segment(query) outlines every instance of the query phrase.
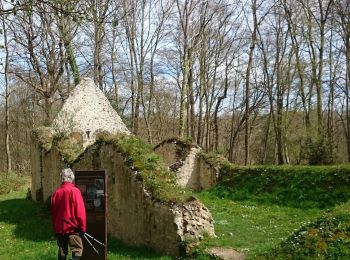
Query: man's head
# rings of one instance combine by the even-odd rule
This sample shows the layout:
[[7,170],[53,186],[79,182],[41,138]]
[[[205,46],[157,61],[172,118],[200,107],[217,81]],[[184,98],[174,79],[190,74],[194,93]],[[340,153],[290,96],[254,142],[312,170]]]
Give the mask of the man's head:
[[64,182],[68,182],[73,183],[74,181],[74,177],[75,179],[73,171],[69,168],[66,168],[62,170],[60,175],[61,177],[61,181]]

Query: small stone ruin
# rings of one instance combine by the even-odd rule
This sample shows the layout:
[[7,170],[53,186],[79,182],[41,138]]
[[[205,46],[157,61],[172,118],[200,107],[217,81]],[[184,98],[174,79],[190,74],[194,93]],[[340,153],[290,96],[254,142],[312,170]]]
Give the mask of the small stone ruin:
[[[148,189],[136,167],[130,165],[121,148],[114,143],[99,141],[99,135],[116,135],[128,138],[131,134],[100,89],[96,87],[91,79],[85,78],[75,88],[56,117],[51,127],[44,127],[38,128],[33,135],[31,152],[32,178],[31,194],[33,199],[44,202],[50,199],[51,194],[60,184],[59,172],[68,165],[74,170],[105,170],[107,174],[108,205],[107,210],[108,233],[128,244],[134,246],[148,246],[160,252],[175,256],[181,255],[187,248],[201,240],[203,236],[215,236],[212,216],[206,207],[199,201],[191,196],[182,201],[159,199]],[[203,182],[193,181],[188,181],[188,177],[178,178],[178,184],[184,187],[192,188],[196,186],[203,188],[210,186]],[[187,158],[193,162],[200,147],[193,147]],[[184,176],[188,170],[184,167],[187,163],[185,158],[181,172]],[[191,175],[193,171],[193,163],[189,163]],[[168,165],[177,161],[171,162],[167,161]]]
[[176,173],[177,184],[181,187],[195,191],[200,191],[209,189],[215,186],[219,173],[219,169],[212,166],[204,158],[200,156],[201,152],[201,148],[197,145],[190,142],[181,140],[177,138],[171,138],[166,140],[155,146],[154,151],[162,157],[170,170]]

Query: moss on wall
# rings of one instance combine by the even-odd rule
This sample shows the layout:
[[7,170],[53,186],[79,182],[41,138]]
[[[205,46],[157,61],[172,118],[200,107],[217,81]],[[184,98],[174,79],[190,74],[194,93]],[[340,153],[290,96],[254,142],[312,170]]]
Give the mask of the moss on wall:
[[58,150],[60,154],[65,160],[68,164],[70,164],[74,162],[84,151],[83,143],[77,139],[71,136],[67,137],[65,137],[58,140],[57,145]]
[[197,144],[193,143],[191,139],[183,139],[176,137],[172,137],[174,138],[170,138],[163,141],[154,147],[153,149],[156,150],[160,147],[166,144],[173,143],[177,144],[176,145],[175,147],[176,151],[175,150],[176,155],[176,159],[179,160],[184,161],[188,155],[191,149],[191,148],[196,147],[194,148],[199,148],[199,146]]
[[97,143],[100,142],[109,143],[114,145],[116,150],[120,152],[125,159],[125,163],[133,170],[138,172],[137,177],[141,179],[147,189],[152,195],[154,199],[165,202],[171,202],[175,201],[178,202],[190,200],[192,199],[191,193],[178,187],[176,183],[175,174],[172,172],[168,171],[164,163],[161,159],[160,156],[154,153],[152,146],[133,136],[118,135],[104,135],[106,134],[97,136]]
[[43,126],[40,126],[33,130],[33,137],[45,151],[50,151],[52,147],[53,141],[55,137],[54,132],[53,134],[52,128]]
[[220,168],[224,165],[230,164],[228,160],[222,156],[218,154],[213,153],[209,153],[201,152],[198,155],[198,157],[201,159],[203,159],[203,161],[211,166],[211,167],[216,168]]
[[51,128],[45,127],[40,127],[33,133],[42,148],[48,153],[55,144],[59,153],[67,165],[74,165],[82,157],[87,150],[91,151],[91,148],[101,145],[102,143],[113,144],[116,150],[123,155],[125,164],[133,170],[137,172],[137,177],[143,181],[146,189],[150,192],[154,199],[165,202],[171,202],[176,201],[178,202],[190,200],[192,197],[190,192],[178,187],[176,183],[175,174],[169,171],[159,156],[153,151],[153,147],[149,144],[141,140],[134,136],[126,135],[114,135],[103,132],[97,134],[95,144],[89,149],[84,149],[81,140],[74,135],[66,136],[59,135],[55,136]]

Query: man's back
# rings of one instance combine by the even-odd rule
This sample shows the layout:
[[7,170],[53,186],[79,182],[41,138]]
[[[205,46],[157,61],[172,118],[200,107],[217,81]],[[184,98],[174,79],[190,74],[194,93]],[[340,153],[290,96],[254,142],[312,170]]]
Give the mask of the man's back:
[[54,232],[58,234],[65,234],[72,233],[76,232],[75,226],[78,226],[82,231],[86,231],[86,217],[84,203],[79,189],[76,188],[73,184],[68,182],[64,182],[54,193],[52,197],[52,209],[51,209]]

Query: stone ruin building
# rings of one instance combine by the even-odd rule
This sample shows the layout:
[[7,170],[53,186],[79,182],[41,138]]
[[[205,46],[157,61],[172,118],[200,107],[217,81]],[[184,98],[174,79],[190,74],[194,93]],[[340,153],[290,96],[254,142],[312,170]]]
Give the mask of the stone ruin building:
[[180,140],[177,138],[171,138],[166,140],[155,146],[154,151],[162,157],[170,170],[176,173],[176,183],[181,187],[194,191],[199,191],[206,190],[214,186],[218,178],[219,170],[218,168],[210,164],[206,159],[201,156],[201,148],[197,145],[187,141]]
[[[31,151],[32,179],[31,195],[34,200],[44,202],[48,201],[52,193],[60,184],[59,172],[68,165],[74,170],[105,170],[107,174],[108,197],[107,212],[108,233],[128,244],[134,246],[147,246],[159,251],[175,256],[181,255],[184,249],[184,245],[189,246],[196,243],[205,235],[215,236],[212,216],[206,207],[199,201],[190,195],[184,199],[180,200],[160,196],[145,180],[141,173],[139,162],[132,161],[127,155],[124,148],[120,147],[117,142],[110,142],[112,136],[121,136],[126,139],[133,137],[100,89],[96,87],[91,79],[85,78],[75,88],[65,103],[50,127],[40,127],[34,132]],[[199,190],[209,188],[215,183],[217,171],[203,160],[199,159],[197,155],[200,151],[200,147],[172,139],[159,144],[154,150],[159,155],[153,154],[158,157],[162,157],[169,170],[158,172],[176,172],[176,184],[186,189]],[[182,190],[176,188],[181,196]],[[162,167],[151,168],[157,170]],[[145,169],[145,173],[152,172]]]

